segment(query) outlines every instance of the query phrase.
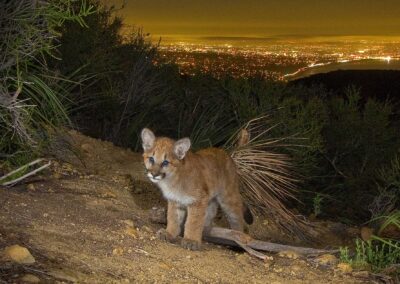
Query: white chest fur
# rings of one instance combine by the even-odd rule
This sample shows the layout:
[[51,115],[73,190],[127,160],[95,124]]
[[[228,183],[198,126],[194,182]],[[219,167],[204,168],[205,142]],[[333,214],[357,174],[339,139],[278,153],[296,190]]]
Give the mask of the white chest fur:
[[191,204],[194,202],[194,198],[183,193],[182,194],[182,190],[175,188],[171,188],[169,184],[170,183],[168,183],[164,181],[160,181],[160,182],[156,184],[158,185],[162,192],[164,197],[168,200],[176,202],[186,206]]

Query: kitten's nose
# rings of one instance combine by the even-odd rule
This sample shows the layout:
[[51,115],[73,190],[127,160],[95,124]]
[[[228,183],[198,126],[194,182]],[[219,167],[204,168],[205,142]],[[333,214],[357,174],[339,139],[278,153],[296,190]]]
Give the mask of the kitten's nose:
[[157,172],[159,173],[151,173],[151,174],[153,178],[157,178],[157,177],[161,176],[161,173]]

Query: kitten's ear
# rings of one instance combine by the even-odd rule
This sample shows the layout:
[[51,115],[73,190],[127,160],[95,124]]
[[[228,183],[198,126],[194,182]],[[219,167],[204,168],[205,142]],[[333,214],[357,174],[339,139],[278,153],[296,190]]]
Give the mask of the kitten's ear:
[[141,133],[142,145],[142,146],[145,152],[153,148],[155,140],[155,136],[153,132],[149,129],[148,128],[144,128]]
[[183,138],[175,142],[174,147],[174,153],[177,157],[180,160],[184,158],[187,152],[190,148],[191,146],[191,142],[189,138]]

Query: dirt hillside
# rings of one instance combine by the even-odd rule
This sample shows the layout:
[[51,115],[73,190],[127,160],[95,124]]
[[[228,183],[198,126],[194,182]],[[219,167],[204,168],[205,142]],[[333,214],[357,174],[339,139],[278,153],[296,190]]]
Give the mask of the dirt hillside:
[[[22,264],[0,256],[0,283],[64,283],[369,283],[373,280],[363,273],[345,273],[332,265],[324,265],[302,256],[287,254],[287,257],[270,254],[270,259],[264,262],[241,251],[206,243],[204,249],[196,252],[185,250],[178,245],[162,242],[155,238],[155,232],[165,225],[156,222],[153,207],[162,208],[165,204],[158,191],[145,178],[140,154],[116,147],[109,143],[86,137],[75,131],[70,131],[68,137],[59,138],[50,154],[58,158],[52,160],[52,166],[42,174],[12,188],[0,188],[0,254],[14,244],[27,248],[35,260],[30,264]],[[302,245],[300,241],[280,234],[270,221],[259,216],[250,231],[252,236],[262,239]],[[336,246],[345,243],[347,235],[352,234],[352,229],[336,224],[320,223],[323,243],[315,244],[316,247]]]

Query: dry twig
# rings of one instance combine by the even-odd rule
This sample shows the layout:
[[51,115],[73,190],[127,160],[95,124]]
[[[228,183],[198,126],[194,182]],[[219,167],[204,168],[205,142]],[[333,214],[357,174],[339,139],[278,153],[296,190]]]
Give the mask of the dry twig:
[[[51,161],[48,162],[48,163],[34,170],[33,170],[22,176],[17,178],[10,181],[4,182],[0,185],[5,186],[12,186],[21,181],[43,170],[51,165]],[[0,181],[5,179],[8,177],[12,176],[12,175],[21,171],[31,166],[39,163],[43,161],[43,159],[38,159],[25,165],[5,175],[0,178]]]

